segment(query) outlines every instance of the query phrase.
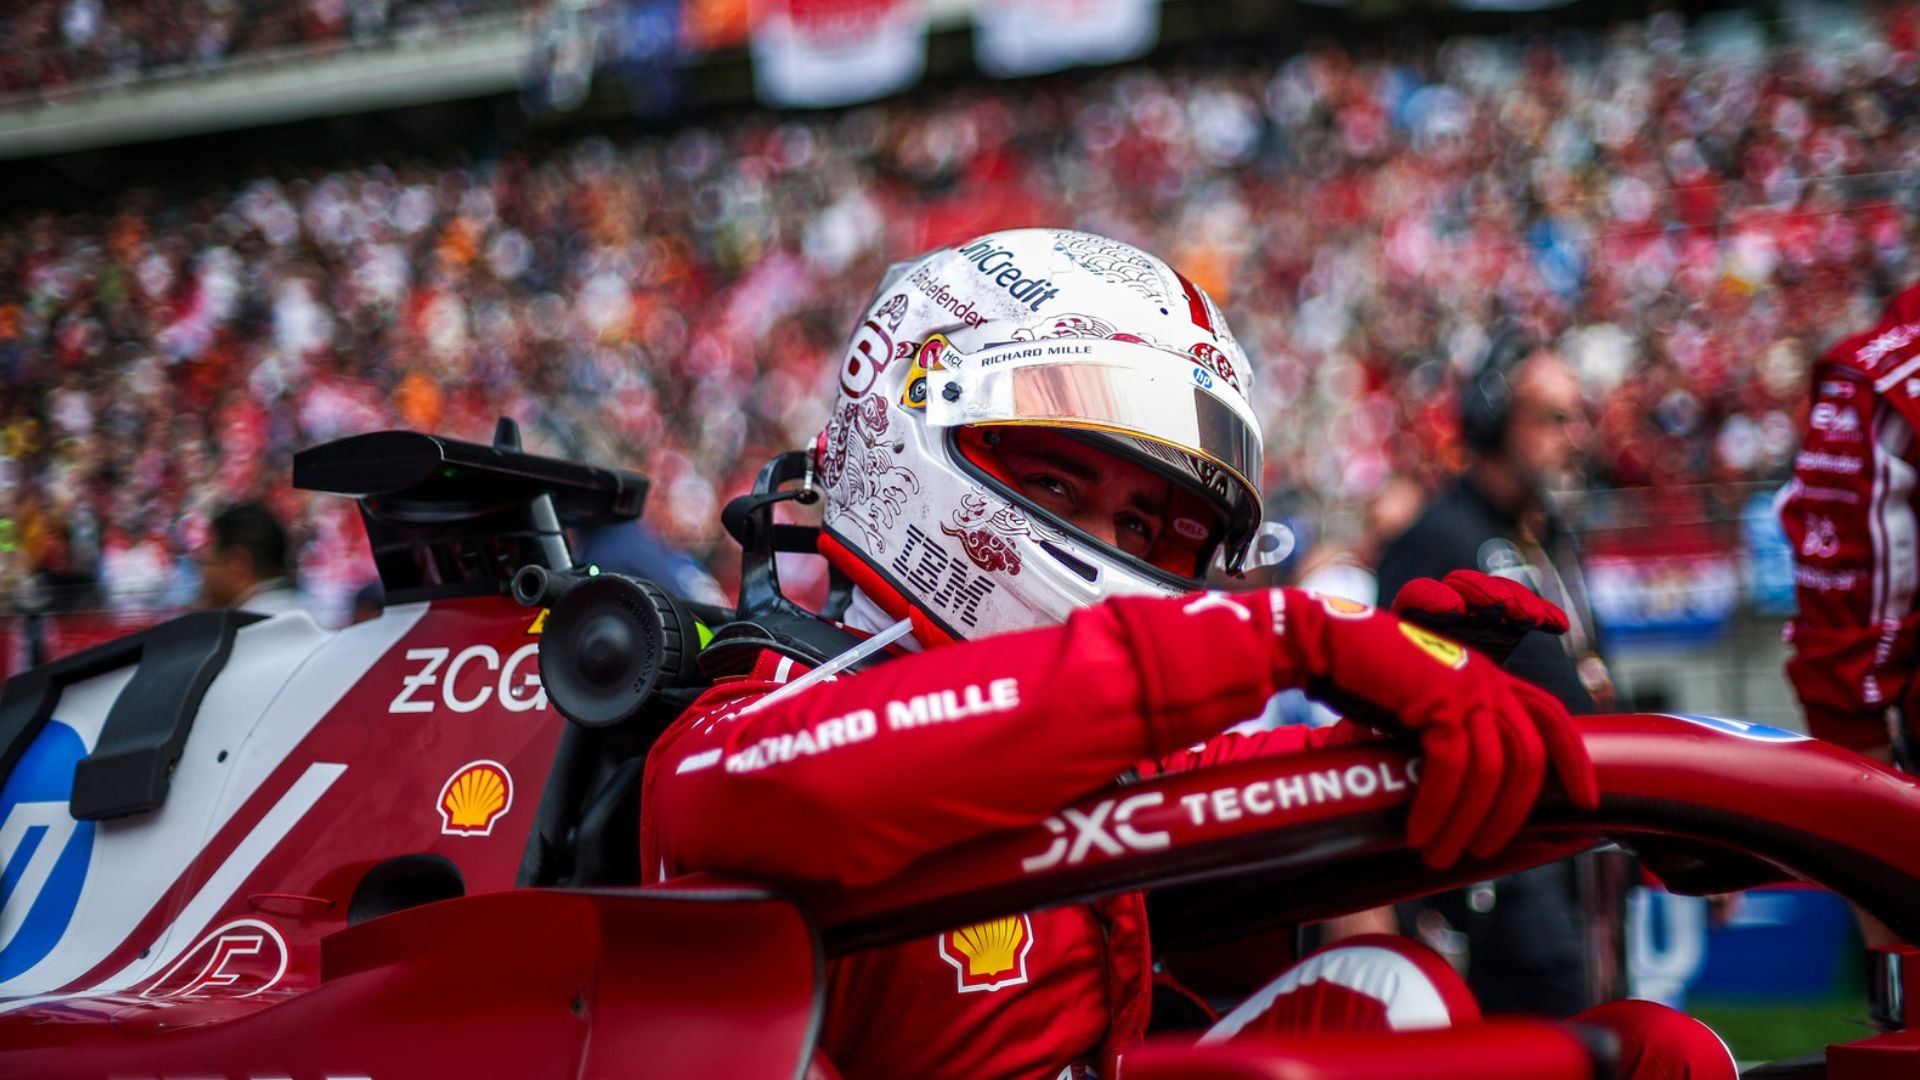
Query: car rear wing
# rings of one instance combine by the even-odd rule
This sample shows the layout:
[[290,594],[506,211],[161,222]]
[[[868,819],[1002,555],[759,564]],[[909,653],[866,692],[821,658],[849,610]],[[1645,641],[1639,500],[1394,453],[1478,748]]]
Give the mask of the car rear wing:
[[388,602],[507,593],[512,576],[523,566],[536,565],[555,571],[570,569],[571,562],[563,527],[627,523],[640,517],[651,483],[640,473],[592,466],[523,452],[514,420],[502,418],[491,446],[415,432],[392,430],[347,437],[301,451],[294,457],[293,484],[299,489],[349,496],[358,501]]

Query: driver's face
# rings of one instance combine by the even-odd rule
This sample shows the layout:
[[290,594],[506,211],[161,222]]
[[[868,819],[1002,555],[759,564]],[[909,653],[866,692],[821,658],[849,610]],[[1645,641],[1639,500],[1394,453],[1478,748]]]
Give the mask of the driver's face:
[[1000,463],[1025,497],[1079,529],[1129,555],[1147,559],[1166,530],[1173,484],[1141,467],[1042,427],[1008,427],[999,430],[996,451]]

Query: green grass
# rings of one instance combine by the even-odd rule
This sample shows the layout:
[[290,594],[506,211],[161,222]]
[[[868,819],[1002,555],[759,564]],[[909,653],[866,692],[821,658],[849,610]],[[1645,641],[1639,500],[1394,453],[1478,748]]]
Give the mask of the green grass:
[[1727,1043],[1738,1062],[1758,1063],[1817,1051],[1832,1043],[1857,1041],[1874,1033],[1867,1023],[1867,1005],[1863,995],[1818,1001],[1759,1004],[1733,1001],[1689,1000],[1686,1011],[1712,1027]]

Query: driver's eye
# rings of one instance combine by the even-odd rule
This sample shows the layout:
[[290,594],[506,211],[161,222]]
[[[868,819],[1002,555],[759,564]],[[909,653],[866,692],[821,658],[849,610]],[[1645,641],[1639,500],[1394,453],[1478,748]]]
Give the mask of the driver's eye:
[[1072,492],[1068,484],[1058,477],[1048,474],[1035,474],[1023,479],[1022,486],[1030,496],[1042,497],[1042,501],[1050,503],[1055,508],[1071,500]]
[[1151,548],[1156,536],[1156,530],[1154,524],[1141,517],[1127,515],[1118,519],[1116,532],[1119,545],[1130,554],[1143,555]]

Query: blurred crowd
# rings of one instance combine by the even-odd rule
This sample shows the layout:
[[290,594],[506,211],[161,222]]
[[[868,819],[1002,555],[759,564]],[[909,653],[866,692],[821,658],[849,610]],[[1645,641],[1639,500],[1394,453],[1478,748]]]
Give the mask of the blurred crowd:
[[205,69],[251,53],[290,48],[366,43],[394,33],[429,32],[436,26],[487,11],[519,11],[527,0],[11,0],[0,6],[0,94],[29,91],[51,95],[71,86],[104,80],[128,80],[158,69],[183,66]]
[[1430,487],[1459,462],[1454,389],[1502,318],[1557,343],[1579,369],[1592,413],[1591,485],[1652,487],[1780,479],[1788,473],[1808,358],[1913,275],[1920,147],[1916,8],[1899,5],[1804,48],[1787,26],[1755,27],[1763,48],[1691,40],[1670,14],[1603,33],[1544,41],[1453,39],[1434,47],[1362,57],[1330,44],[1260,65],[1128,68],[1009,86],[931,87],[879,106],[805,117],[759,116],[617,141],[600,135],[480,162],[387,161],[258,176],[184,202],[134,192],[101,213],[66,215],[9,207],[0,236],[0,580],[97,581],[103,604],[192,596],[191,558],[211,511],[230,499],[261,497],[294,524],[302,577],[339,605],[370,572],[350,502],[287,490],[293,450],[349,433],[400,425],[485,441],[498,414],[519,418],[530,449],[645,470],[655,481],[648,517],[667,538],[727,571],[717,511],[774,451],[807,444],[819,429],[844,334],[888,262],[992,228],[1058,223],[1119,237],[1162,254],[1220,299],[1258,368],[1255,392],[1269,438],[1267,486],[1311,506],[1358,505],[1394,477]]

